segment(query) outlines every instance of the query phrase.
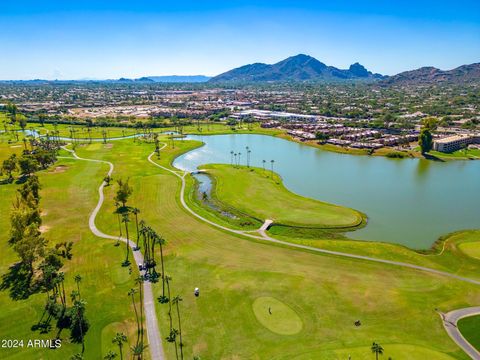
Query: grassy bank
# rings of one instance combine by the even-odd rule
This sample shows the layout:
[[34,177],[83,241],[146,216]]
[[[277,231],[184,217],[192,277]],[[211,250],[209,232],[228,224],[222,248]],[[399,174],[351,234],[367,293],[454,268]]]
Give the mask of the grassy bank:
[[362,214],[354,210],[347,208],[326,203],[294,194],[285,188],[279,175],[270,171],[257,168],[214,164],[201,167],[215,178],[215,186],[212,193],[215,198],[231,207],[238,209],[243,213],[250,214],[258,219],[272,219],[274,223],[293,226],[325,228],[346,228],[359,226],[363,220]]

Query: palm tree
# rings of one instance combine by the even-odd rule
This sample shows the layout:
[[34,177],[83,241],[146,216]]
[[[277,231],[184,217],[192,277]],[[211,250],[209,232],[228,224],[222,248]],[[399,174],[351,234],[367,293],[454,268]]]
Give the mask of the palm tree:
[[63,311],[65,312],[67,306],[66,299],[65,289],[64,284],[65,276],[64,272],[59,272],[55,280],[57,287],[57,293],[59,294],[61,302],[63,307]]
[[151,264],[153,271],[154,274],[156,274],[155,265],[156,267],[155,254],[155,246],[157,242],[158,236],[156,232],[150,227],[149,226],[150,241],[151,239],[150,243],[151,247],[150,252],[150,258]]
[[273,166],[275,161],[273,159],[269,162],[271,162],[271,176],[273,180]]
[[76,275],[75,275],[74,279],[77,285],[78,295],[80,297],[81,297],[80,288],[80,282],[82,281],[82,277],[78,274]]
[[118,355],[114,352],[113,351],[109,351],[103,358],[105,360],[114,360],[117,356]]
[[86,302],[84,300],[80,299],[74,302],[72,316],[72,325],[70,326],[74,326],[76,322],[78,325],[79,334],[82,344],[82,354],[84,353],[85,349],[84,330],[83,332],[84,315]]
[[166,242],[165,239],[160,236],[158,236],[157,239],[157,241],[160,247],[161,264],[162,278],[162,295],[164,298],[165,294],[165,274],[164,265],[163,250],[163,246]]
[[247,145],[247,167],[249,167],[250,163],[250,155],[251,151],[248,147]]
[[176,358],[178,360],[178,353],[177,340],[178,330],[172,327],[170,331],[168,336],[165,339],[168,341],[166,342],[174,343],[175,346]]
[[378,355],[383,355],[383,351],[384,351],[383,347],[381,345],[374,342],[372,343],[371,349],[372,353],[374,353],[376,357],[376,360],[378,360]]
[[119,229],[119,237],[122,237],[122,229],[120,213],[120,204],[119,202],[115,202],[116,211],[114,212],[117,214]]
[[265,166],[266,160],[262,160],[263,165],[263,169],[265,172]]
[[166,274],[165,279],[167,287],[168,298],[169,306],[169,310],[168,315],[169,313],[170,326],[170,330],[172,330],[173,329],[172,316],[171,312],[172,308],[172,302],[170,291],[170,281],[172,278]]
[[179,328],[178,332],[180,340],[179,347],[180,345],[180,349],[181,359],[183,360],[183,344],[182,339],[181,320],[179,306],[179,301],[180,303],[183,299],[178,295],[174,297],[172,301],[176,306],[178,321],[178,326]]
[[123,333],[116,333],[115,337],[112,339],[112,343],[117,344],[119,348],[120,358],[120,360],[123,360],[123,351],[122,353],[123,343],[127,343],[127,338],[125,334]]
[[238,161],[237,165],[240,166],[241,152],[239,152],[238,155]]
[[141,360],[143,355],[144,350],[148,347],[148,345],[144,345],[142,341],[141,343],[137,344],[136,345],[131,347],[133,357],[135,358],[135,357],[139,360]]
[[141,220],[140,223],[140,236],[141,234],[143,240],[144,256],[145,262],[148,263],[150,255],[149,254],[150,245],[149,244],[148,228],[143,220]]
[[233,159],[234,151],[232,151],[234,150],[230,151],[231,157],[231,164],[233,167]]
[[140,343],[143,344],[143,335],[144,331],[143,324],[143,284],[144,280],[143,276],[139,276],[138,278],[137,276],[136,282],[138,286],[140,305]]
[[128,228],[128,222],[130,221],[128,215],[128,213],[124,213],[123,215],[122,213],[122,221],[125,225],[126,237],[127,240],[126,245],[126,258],[123,264],[124,266],[128,266],[130,263],[129,258],[130,246]]
[[138,313],[136,305],[135,297],[136,289],[133,289],[133,288],[129,290],[128,294],[131,298],[134,309],[135,314],[137,323],[137,340],[136,344],[140,343],[139,342],[140,329],[140,325],[139,320]]
[[131,211],[135,216],[136,229],[137,237],[136,236],[137,249],[139,249],[139,244],[138,246],[140,236],[139,235],[139,228],[138,215],[140,212],[141,211],[137,208],[133,208]]
[[234,164],[236,167],[237,161],[237,153],[234,153]]

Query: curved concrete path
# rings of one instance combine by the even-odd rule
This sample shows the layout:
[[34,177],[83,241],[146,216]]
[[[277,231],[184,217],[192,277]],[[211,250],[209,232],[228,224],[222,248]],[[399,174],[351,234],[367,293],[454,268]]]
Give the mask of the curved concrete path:
[[[182,184],[180,194],[180,200],[183,207],[191,214],[204,222],[226,231],[251,238],[268,241],[287,246],[331,255],[375,262],[398,266],[412,269],[431,273],[478,285],[480,285],[480,280],[472,279],[464,277],[447,272],[417,265],[396,261],[377,258],[361,255],[353,254],[330,250],[322,249],[310,246],[292,243],[273,238],[267,235],[265,231],[261,231],[263,236],[258,236],[248,232],[229,228],[207,219],[193,211],[186,203],[184,197],[186,183],[185,182],[185,177],[189,172],[183,172],[182,176],[178,172],[158,164],[152,160],[152,156],[156,153],[151,153],[148,158],[148,161],[160,168],[173,174],[181,179]],[[269,221],[267,219],[264,225]],[[262,226],[259,231],[264,227]]]
[[[146,325],[148,341],[148,348],[150,352],[152,360],[164,360],[165,358],[157,317],[155,310],[155,305],[152,287],[151,283],[148,281],[143,281],[144,296],[144,300],[143,304],[145,312]],[[116,240],[127,242],[126,238],[105,234],[96,227],[95,222],[96,217],[102,206],[104,201],[104,197],[103,190],[106,184],[103,180],[98,190],[99,198],[96,206],[90,215],[89,220],[89,227],[93,234],[101,238]],[[93,162],[104,163],[109,165],[108,177],[112,174],[115,166],[110,162],[101,160],[83,158],[78,156],[75,151],[63,147],[61,148],[71,153],[74,159]],[[144,263],[143,254],[139,251],[132,251],[137,266]],[[130,240],[129,242],[132,250],[136,247],[136,243]],[[70,157],[59,157],[60,158],[64,158],[73,159]]]
[[445,314],[443,313],[439,313],[442,319],[444,327],[448,334],[455,342],[459,346],[474,360],[480,360],[480,352],[471,345],[463,336],[459,330],[457,326],[458,321],[463,318],[476,315],[480,315],[480,306],[478,307],[471,307],[452,311]]

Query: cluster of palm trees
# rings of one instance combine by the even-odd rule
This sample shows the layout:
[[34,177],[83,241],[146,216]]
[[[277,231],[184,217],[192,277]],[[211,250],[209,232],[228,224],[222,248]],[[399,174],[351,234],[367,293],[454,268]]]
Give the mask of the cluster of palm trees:
[[165,240],[149,226],[142,220],[140,223],[140,228],[137,235],[137,247],[141,240],[143,246],[144,252],[144,262],[143,266],[145,271],[145,278],[149,279],[150,281],[155,282],[159,279],[159,275],[156,270],[155,250],[155,246],[159,245],[160,250],[161,272],[162,276],[163,296],[165,292],[164,266],[163,253],[163,245],[165,244]]
[[[231,165],[236,167],[240,166],[241,162],[241,157],[242,153],[240,152],[236,152],[232,151],[230,151],[231,159]],[[251,162],[250,164],[251,155],[250,157],[251,151],[251,150],[248,145],[245,147],[246,153],[246,165],[249,169]],[[270,171],[272,179],[273,179],[274,166],[275,160],[271,159],[273,160],[270,160]],[[267,160],[262,160],[262,162],[263,170],[266,171],[266,166]]]
[[[182,335],[180,308],[179,303],[184,300],[178,295],[172,298],[171,293],[170,283],[172,280],[171,276],[165,275],[165,282],[167,286],[167,296],[163,296],[158,298],[159,303],[168,303],[169,307],[168,314],[169,318],[169,322],[170,328],[168,336],[166,338],[167,341],[174,344],[175,348],[176,359],[184,359],[183,349],[184,345]],[[178,328],[175,328],[173,321],[173,305],[176,309],[177,319],[177,324]]]
[[[89,328],[89,323],[85,316],[86,306],[86,301],[81,297],[80,284],[82,280],[81,276],[77,274],[74,279],[78,289],[71,292],[72,307],[67,311],[64,284],[64,278],[63,276],[59,279],[61,284],[61,292],[59,286],[58,293],[63,307],[62,316],[57,322],[64,325],[69,324],[71,332],[71,339],[75,342],[81,342],[82,346],[81,353],[74,354],[71,359],[79,360],[83,359],[83,355],[85,351],[85,335]],[[58,339],[59,334],[57,336]]]
[[[143,221],[138,219],[138,215],[140,211],[138,208],[126,206],[128,198],[131,193],[131,188],[129,188],[128,181],[123,182],[119,180],[119,189],[115,198],[115,203],[120,235],[121,238],[124,230],[126,240],[126,258],[121,266],[130,266],[129,256],[130,250],[130,236],[128,223],[130,222],[130,214],[134,215],[136,230],[136,246],[133,250],[140,250],[140,243],[143,247],[144,263],[139,270],[144,270],[146,274],[139,276],[136,280],[139,289],[131,289],[128,294],[132,301],[137,321],[137,339],[135,345],[131,347],[133,358],[141,360],[143,352],[147,346],[144,344],[143,309],[143,294],[142,287],[144,281],[148,280],[152,282],[157,282],[160,276],[162,280],[162,294],[157,300],[162,304],[168,304],[169,308],[168,314],[169,316],[170,330],[166,340],[174,344],[177,359],[184,359],[183,349],[184,345],[182,335],[180,308],[180,303],[182,299],[179,295],[172,297],[170,284],[172,280],[171,276],[166,275],[163,254],[163,247],[166,243],[165,239]],[[126,338],[124,334],[119,333],[112,341],[118,345],[121,359],[123,358],[122,347],[124,342],[126,342]],[[161,274],[158,274],[156,268],[157,263],[155,256],[155,251],[158,244],[160,251]],[[113,359],[117,353],[110,352],[105,355],[105,359]],[[137,309],[135,294],[139,293],[140,301],[140,310]],[[173,307],[175,307],[177,320],[177,324],[174,326],[174,312]]]
[[[242,153],[240,152],[235,152],[232,150],[231,152],[230,150],[231,158],[231,165],[234,166],[240,166],[241,162],[241,157]],[[251,150],[248,145],[245,147],[246,161],[246,166],[249,167],[250,167],[250,158]]]

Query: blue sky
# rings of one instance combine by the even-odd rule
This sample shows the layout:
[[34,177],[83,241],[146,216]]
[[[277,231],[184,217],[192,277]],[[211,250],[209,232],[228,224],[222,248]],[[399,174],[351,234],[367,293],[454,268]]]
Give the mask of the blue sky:
[[345,68],[358,61],[374,72],[392,74],[428,65],[449,69],[467,63],[480,62],[480,1],[344,1],[209,1],[123,0],[111,1],[30,1],[2,0],[0,14],[0,79],[64,79],[138,77],[147,75],[194,74],[214,75],[238,66],[255,62],[272,63],[299,53],[309,54],[329,65]]

